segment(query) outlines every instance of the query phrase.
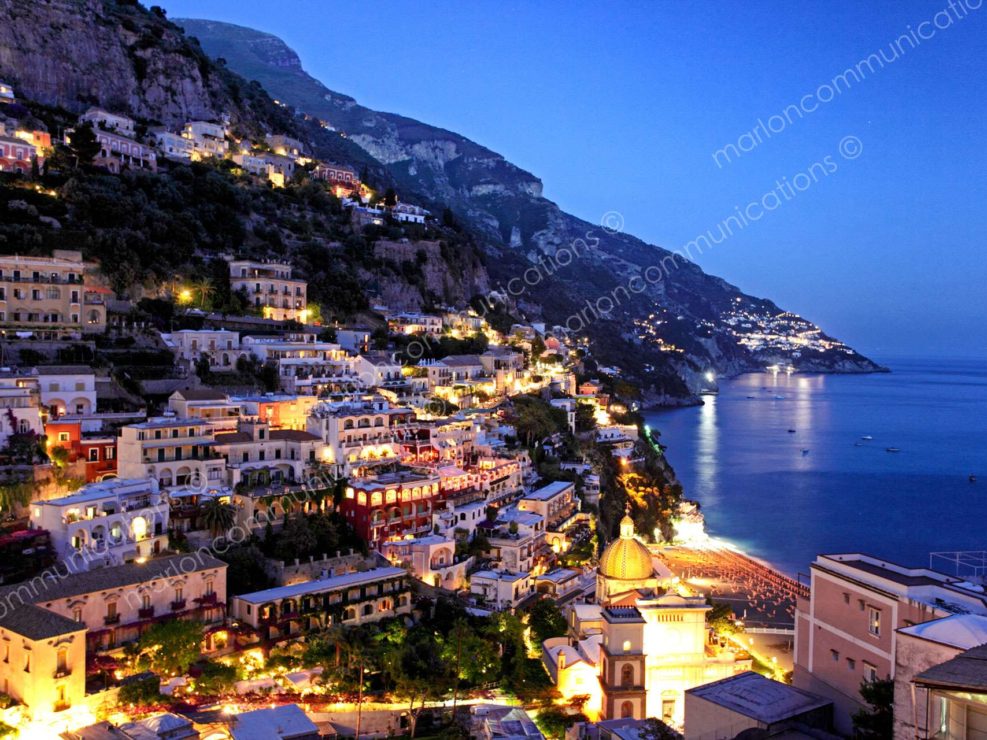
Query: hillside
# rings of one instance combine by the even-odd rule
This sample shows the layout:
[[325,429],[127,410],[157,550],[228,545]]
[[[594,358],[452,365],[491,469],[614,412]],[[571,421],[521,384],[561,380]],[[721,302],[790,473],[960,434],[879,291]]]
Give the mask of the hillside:
[[[769,300],[751,296],[668,251],[621,232],[581,221],[542,196],[542,181],[488,149],[460,135],[397,115],[373,111],[358,104],[353,98],[330,90],[305,72],[296,53],[275,36],[239,26],[205,20],[180,19],[179,23],[212,55],[246,77],[257,81],[281,100],[340,129],[386,167],[400,185],[453,208],[481,235],[496,258],[489,261],[493,282],[513,294],[522,309],[588,333],[606,358],[615,359],[658,395],[698,391],[708,370],[728,375],[780,363],[814,371],[865,372],[879,369],[874,363],[797,316],[788,321],[782,309]],[[573,252],[578,257],[555,269],[541,268],[536,285],[522,285],[515,279],[530,267],[568,261]],[[661,276],[636,293],[626,288],[650,266],[659,266]]]

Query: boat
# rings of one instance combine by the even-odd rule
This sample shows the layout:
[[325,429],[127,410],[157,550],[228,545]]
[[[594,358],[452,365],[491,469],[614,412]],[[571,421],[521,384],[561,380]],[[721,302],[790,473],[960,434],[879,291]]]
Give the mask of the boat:
[[864,435],[859,439],[869,441],[873,440],[873,436],[871,435]]
[[975,483],[977,479],[976,475],[970,474],[972,475],[969,475],[968,479],[970,483]]
[[755,396],[749,395],[748,394],[747,399],[755,399]]
[[801,450],[802,455],[805,456],[809,454],[810,450],[811,449],[806,448]]
[[774,398],[776,400],[784,400],[785,397],[781,395],[775,395]]
[[896,453],[900,452],[900,448],[894,447],[888,447],[887,446],[886,451],[890,453]]
[[789,428],[788,431],[788,433],[796,433],[796,429],[792,428]]

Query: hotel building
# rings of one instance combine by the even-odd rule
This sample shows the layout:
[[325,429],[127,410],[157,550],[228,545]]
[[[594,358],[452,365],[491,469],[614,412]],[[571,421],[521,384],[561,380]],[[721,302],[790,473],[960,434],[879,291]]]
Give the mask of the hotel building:
[[262,262],[247,260],[233,260],[229,262],[231,288],[233,292],[244,291],[251,305],[262,310],[263,317],[280,321],[287,320],[296,320],[304,323],[307,319],[307,282],[292,278],[292,267],[289,263]]

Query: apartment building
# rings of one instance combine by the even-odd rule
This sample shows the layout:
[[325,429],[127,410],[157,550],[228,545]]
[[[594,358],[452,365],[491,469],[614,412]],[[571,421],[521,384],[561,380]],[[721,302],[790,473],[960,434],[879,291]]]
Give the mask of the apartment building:
[[369,570],[333,575],[232,597],[230,605],[230,616],[258,632],[267,639],[278,641],[329,626],[362,624],[409,613],[411,609],[410,578],[403,568],[383,567]]
[[47,339],[76,338],[83,334],[100,333],[106,330],[105,290],[86,280],[86,271],[94,266],[83,262],[80,252],[72,250],[54,250],[51,257],[0,255],[0,328],[20,332],[31,332],[36,336]]
[[339,512],[351,523],[358,535],[374,548],[385,541],[410,535],[415,536],[429,533],[432,529],[433,502],[439,497],[439,481],[436,476],[408,471],[403,471],[367,478],[355,478],[350,480],[338,508]]
[[224,158],[229,150],[229,143],[226,138],[227,130],[226,125],[203,121],[192,121],[185,124],[181,136],[192,143],[191,159],[198,160],[211,157]]
[[564,525],[578,510],[578,500],[576,496],[574,483],[567,481],[556,481],[523,496],[518,501],[518,510],[532,512],[543,517],[547,529],[555,529]]
[[470,594],[478,599],[482,605],[496,610],[513,610],[522,602],[534,593],[534,580],[528,572],[515,572],[482,570],[474,573],[470,576]]
[[37,376],[41,403],[52,418],[68,415],[89,415],[97,410],[97,398],[95,374],[90,366],[37,366],[31,374]]
[[40,397],[36,378],[24,376],[18,373],[2,372],[0,376],[0,447],[6,447],[12,434],[44,434],[44,428]]
[[67,450],[69,463],[83,462],[85,469],[85,477],[87,484],[117,477],[116,443],[117,439],[115,435],[100,433],[87,433],[83,431],[83,421],[77,418],[62,417],[56,420],[49,420],[45,425],[46,442],[49,453],[55,448],[60,447]]
[[276,320],[295,320],[303,323],[308,319],[307,304],[307,284],[304,280],[292,279],[292,267],[289,263],[266,262],[247,260],[233,260],[229,262],[231,288],[233,292],[244,291],[251,305],[261,310],[264,318]]
[[150,419],[145,422],[122,427],[118,445],[118,467],[120,478],[154,478],[162,488],[196,485],[213,486],[220,485],[225,479],[226,460],[215,452],[214,428],[204,419],[163,416]]
[[317,435],[323,440],[322,461],[336,468],[341,474],[348,475],[355,471],[367,470],[378,465],[400,461],[403,453],[400,438],[401,434],[414,417],[411,409],[391,406],[387,400],[379,396],[371,396],[360,400],[334,403],[325,403],[314,407],[308,421],[307,431]]
[[458,590],[464,586],[468,569],[473,564],[473,557],[456,556],[456,541],[449,537],[432,534],[396,540],[381,543],[379,552],[393,564],[408,569],[415,578],[429,585],[450,590]]
[[306,471],[317,462],[317,450],[322,445],[319,437],[306,431],[287,429],[272,429],[269,422],[253,417],[240,417],[235,431],[217,432],[214,437],[213,451],[227,460],[227,484],[234,487],[241,484],[249,487],[300,483],[307,479]]
[[160,335],[166,346],[176,355],[176,359],[191,367],[204,357],[209,363],[210,371],[231,371],[236,367],[237,361],[245,352],[241,348],[239,333],[225,329],[204,329],[200,330],[182,330]]
[[859,690],[862,681],[895,677],[898,630],[958,613],[987,614],[987,596],[981,589],[963,581],[926,568],[910,568],[860,553],[819,555],[810,567],[810,598],[798,598],[796,614],[794,685],[825,697],[834,702],[834,724],[838,732],[848,733],[852,730],[851,715],[862,707]]
[[112,479],[86,485],[76,493],[59,498],[31,503],[30,509],[31,527],[49,531],[55,552],[72,573],[145,559],[168,548],[169,508],[154,479]]

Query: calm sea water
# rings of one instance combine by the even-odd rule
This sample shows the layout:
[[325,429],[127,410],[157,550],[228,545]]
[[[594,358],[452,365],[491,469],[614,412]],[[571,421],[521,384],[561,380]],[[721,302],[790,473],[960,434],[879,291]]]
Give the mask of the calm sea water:
[[647,413],[649,424],[658,431],[688,496],[701,502],[709,534],[731,542],[788,573],[805,572],[816,554],[826,552],[864,552],[910,565],[929,565],[929,552],[987,548],[987,360],[894,360],[885,362],[893,373],[858,376],[752,374],[723,382],[718,396],[707,396],[702,407]]

